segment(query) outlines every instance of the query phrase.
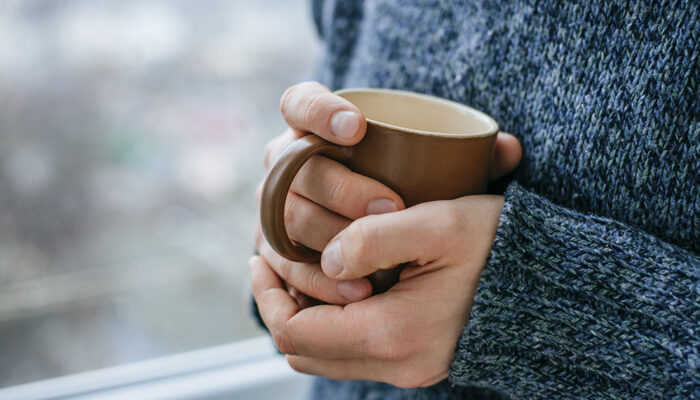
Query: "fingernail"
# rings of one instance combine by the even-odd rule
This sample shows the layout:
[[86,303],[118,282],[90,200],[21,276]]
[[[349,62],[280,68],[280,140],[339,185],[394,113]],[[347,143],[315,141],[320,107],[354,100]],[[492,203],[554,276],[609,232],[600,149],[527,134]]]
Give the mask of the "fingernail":
[[331,132],[336,136],[346,139],[353,137],[357,130],[359,125],[359,118],[355,112],[347,111],[340,111],[333,115],[331,122]]
[[341,295],[351,302],[356,302],[365,299],[370,294],[367,289],[367,285],[366,285],[360,280],[351,280],[349,281],[343,281],[338,284],[338,290]]
[[323,251],[321,261],[321,265],[323,270],[326,275],[332,278],[336,277],[343,271],[344,267],[341,250],[340,244],[340,240],[335,240]]
[[366,208],[366,212],[368,215],[373,214],[381,214],[391,212],[399,210],[397,206],[392,200],[385,198],[377,199],[370,202]]

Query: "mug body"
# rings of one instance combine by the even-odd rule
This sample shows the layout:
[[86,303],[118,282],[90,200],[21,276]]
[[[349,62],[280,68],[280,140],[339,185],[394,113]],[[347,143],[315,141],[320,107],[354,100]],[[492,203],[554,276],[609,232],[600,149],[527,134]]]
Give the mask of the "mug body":
[[434,97],[407,92],[381,89],[352,89],[335,92],[360,108],[368,121],[366,134],[362,141],[350,148],[350,156],[346,164],[351,170],[382,182],[400,195],[407,207],[423,202],[456,198],[485,192],[488,182],[490,167],[498,126],[491,118],[484,114],[461,104]]

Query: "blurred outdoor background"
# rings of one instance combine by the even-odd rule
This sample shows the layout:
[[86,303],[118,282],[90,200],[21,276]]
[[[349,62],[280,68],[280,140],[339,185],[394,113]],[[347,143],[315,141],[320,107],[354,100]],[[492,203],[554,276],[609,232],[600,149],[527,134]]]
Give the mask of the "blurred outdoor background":
[[231,342],[263,334],[248,316],[247,260],[253,250],[252,231],[256,215],[253,192],[262,175],[262,150],[265,142],[284,129],[277,102],[285,87],[311,76],[319,47],[307,0],[4,0],[0,2],[0,387],[8,386]]

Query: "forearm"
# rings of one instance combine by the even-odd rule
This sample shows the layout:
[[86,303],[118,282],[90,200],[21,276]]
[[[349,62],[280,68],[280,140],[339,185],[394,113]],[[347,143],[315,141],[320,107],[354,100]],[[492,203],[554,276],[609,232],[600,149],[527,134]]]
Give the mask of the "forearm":
[[509,190],[491,255],[481,278],[470,321],[459,341],[451,371],[451,379],[455,384],[487,386],[505,391],[519,398],[581,398],[594,397],[621,398],[687,398],[700,393],[700,359],[698,355],[700,324],[699,286],[700,262],[695,255],[661,241],[641,231],[613,221],[579,214],[555,205],[514,184]]

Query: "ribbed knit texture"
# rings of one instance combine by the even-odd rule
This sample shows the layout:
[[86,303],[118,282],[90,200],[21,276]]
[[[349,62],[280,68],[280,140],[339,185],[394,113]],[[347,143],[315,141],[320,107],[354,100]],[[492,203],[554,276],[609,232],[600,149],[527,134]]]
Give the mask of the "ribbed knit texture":
[[378,383],[317,380],[313,395],[320,399],[499,398],[494,390],[509,398],[556,399],[567,398],[666,399],[700,398],[700,126],[699,74],[700,7],[697,1],[585,1],[570,2],[482,0],[473,1],[319,0],[313,2],[314,17],[326,48],[319,75],[330,88],[361,86],[405,89],[445,97],[485,111],[523,142],[524,158],[506,194],[506,201],[493,249],[482,276],[469,323],[460,337],[448,381],[426,389],[405,390]]
[[519,398],[586,398],[588,394],[618,399],[687,398],[700,394],[700,306],[700,263],[695,255],[663,242],[639,230],[607,219],[585,215],[565,209],[512,184],[507,193],[507,201],[488,265],[483,273],[471,320],[459,343],[451,373],[452,382],[496,387]]

